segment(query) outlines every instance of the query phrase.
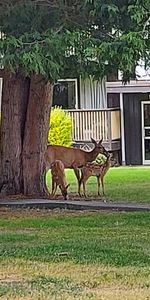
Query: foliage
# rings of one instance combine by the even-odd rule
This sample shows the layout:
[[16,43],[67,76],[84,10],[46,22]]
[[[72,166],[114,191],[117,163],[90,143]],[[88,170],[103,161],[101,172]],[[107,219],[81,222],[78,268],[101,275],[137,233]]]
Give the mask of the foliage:
[[100,165],[103,164],[106,160],[106,156],[105,156],[102,154],[98,154],[98,155],[95,160],[96,163]]
[[65,111],[60,107],[55,107],[51,109],[50,123],[50,127],[48,135],[48,143],[53,145],[57,145],[70,146],[72,143],[72,122],[71,118],[67,112]]
[[125,81],[131,78],[134,68],[142,58],[145,62],[145,67],[149,65],[149,52],[150,46],[149,39],[150,25],[149,18],[150,4],[149,0],[124,0],[120,1],[116,0],[109,1],[99,0],[78,0],[64,1],[60,0],[52,1],[41,0],[19,1],[9,0],[6,2],[2,2],[0,15],[2,36],[0,50],[1,64],[15,72],[21,69],[26,75],[30,76],[34,73],[40,74],[53,81],[59,77],[83,75],[92,75],[97,78],[102,77],[115,70],[119,69],[123,72]]

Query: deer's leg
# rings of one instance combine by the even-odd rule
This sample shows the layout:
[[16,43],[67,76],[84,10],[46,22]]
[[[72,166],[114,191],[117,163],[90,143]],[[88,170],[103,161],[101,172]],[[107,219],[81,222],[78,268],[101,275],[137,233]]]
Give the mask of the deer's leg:
[[50,196],[50,193],[47,187],[46,182],[46,170],[45,170],[43,175],[44,179],[43,180],[44,190],[47,195]]
[[80,170],[77,168],[75,168],[73,169],[77,179],[78,185],[78,193],[81,198],[81,191],[82,177],[82,171],[80,176]]
[[85,190],[86,184],[86,183],[88,179],[90,176],[85,176],[87,177],[84,177],[82,181],[83,187],[83,192],[85,197],[87,197],[86,192],[86,188]]
[[104,188],[104,176],[101,177],[102,190],[103,196],[105,195]]
[[78,193],[81,198],[81,190],[82,178],[78,181]]
[[78,181],[78,193],[80,197],[82,196],[81,193],[81,187],[83,179],[83,173],[81,169],[81,176],[79,180]]
[[78,184],[81,177],[80,172],[81,171],[77,168],[73,168],[74,172],[78,182]]
[[101,196],[100,191],[100,176],[97,176],[97,180],[98,190],[98,196]]
[[57,185],[52,176],[52,192],[51,196],[53,197],[55,194],[57,189]]
[[55,182],[55,188],[54,189],[53,196],[55,196],[57,189],[57,184]]
[[[105,196],[104,187],[104,176],[101,177],[102,188],[103,196]],[[105,198],[104,201],[105,204],[107,202]]]
[[83,181],[83,192],[85,197],[88,197],[86,196],[85,183],[87,182]]

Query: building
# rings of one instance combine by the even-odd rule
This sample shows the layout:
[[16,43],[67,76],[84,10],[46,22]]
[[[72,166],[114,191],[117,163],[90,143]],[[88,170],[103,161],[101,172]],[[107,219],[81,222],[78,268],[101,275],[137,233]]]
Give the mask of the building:
[[118,81],[114,82],[107,82],[107,99],[108,107],[116,107],[116,106],[120,108],[121,134],[121,146],[122,160],[122,164],[131,165],[150,165],[150,80],[138,80],[140,81],[133,80],[129,84],[125,85]]
[[54,90],[53,105],[60,105],[70,113],[72,119],[74,130],[73,135],[74,145],[82,147],[88,150],[91,146],[90,139],[92,137],[97,140],[103,138],[103,143],[109,151],[114,152],[121,164],[126,165],[150,165],[150,76],[147,76],[146,81],[143,77],[138,80],[131,80],[131,82],[125,85],[119,80],[108,82],[104,80],[100,81],[93,81],[91,76],[89,79],[62,79],[56,84]]
[[[146,76],[142,74],[140,80],[131,80],[129,84],[124,85],[121,80],[117,80],[106,82],[106,80],[99,81],[95,81],[90,77],[86,79],[78,78],[61,79],[54,85],[53,105],[59,105],[68,111],[72,119],[74,131],[73,132],[73,139],[75,146],[84,148],[86,150],[92,147],[91,140],[91,136],[96,140],[103,138],[103,143],[106,148],[115,154],[121,164],[126,165],[150,165],[150,74],[146,75]],[[0,78],[0,98],[1,98],[2,80]],[[0,100],[0,109],[1,107],[1,99]]]

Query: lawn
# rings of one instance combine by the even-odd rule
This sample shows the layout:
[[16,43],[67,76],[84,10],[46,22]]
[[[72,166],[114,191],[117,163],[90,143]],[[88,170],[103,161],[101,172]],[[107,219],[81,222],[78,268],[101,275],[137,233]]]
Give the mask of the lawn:
[[[109,170],[105,177],[105,191],[106,197],[105,197],[107,201],[118,202],[133,202],[150,203],[150,167],[114,167]],[[70,184],[69,192],[70,198],[74,197],[78,197],[77,192],[77,182],[74,174],[72,170],[66,170],[67,179]],[[97,181],[95,177],[91,177],[87,183],[87,193],[89,197],[93,199],[93,198],[98,199],[97,192]],[[51,187],[50,172],[47,177],[48,186]]]
[[25,299],[75,300],[110,300],[131,299],[146,300],[150,299],[150,224],[149,213],[118,213],[104,212],[98,213],[54,211],[43,210],[35,211],[36,210],[15,211],[7,210],[3,212],[1,208],[0,231],[0,299]]

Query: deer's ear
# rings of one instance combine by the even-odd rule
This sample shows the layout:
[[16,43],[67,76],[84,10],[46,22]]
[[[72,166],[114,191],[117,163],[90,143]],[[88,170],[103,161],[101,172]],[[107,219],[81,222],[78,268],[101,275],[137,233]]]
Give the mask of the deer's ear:
[[97,145],[97,143],[91,136],[91,140],[93,144],[94,142],[94,145]]

